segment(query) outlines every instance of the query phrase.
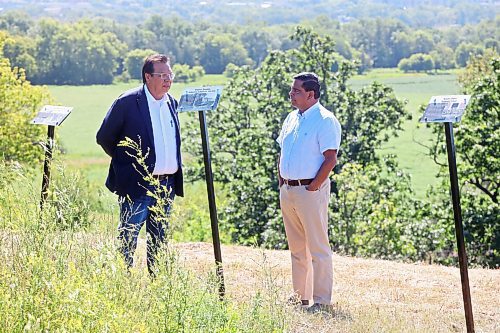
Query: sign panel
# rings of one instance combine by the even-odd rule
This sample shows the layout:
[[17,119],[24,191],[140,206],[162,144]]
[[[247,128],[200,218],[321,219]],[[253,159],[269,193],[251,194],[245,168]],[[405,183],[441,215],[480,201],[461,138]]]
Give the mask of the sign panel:
[[178,109],[176,109],[180,112],[201,111],[212,111],[216,109],[218,105],[222,91],[222,86],[207,86],[205,87],[186,88],[183,93],[180,99]]
[[423,116],[418,120],[425,123],[438,122],[460,122],[461,118],[470,99],[471,95],[446,95],[442,96],[433,96],[430,100],[428,106],[427,106]]
[[32,121],[32,124],[48,125],[53,126],[59,126],[67,117],[71,112],[73,108],[71,107],[59,106],[45,105],[39,112],[36,116]]

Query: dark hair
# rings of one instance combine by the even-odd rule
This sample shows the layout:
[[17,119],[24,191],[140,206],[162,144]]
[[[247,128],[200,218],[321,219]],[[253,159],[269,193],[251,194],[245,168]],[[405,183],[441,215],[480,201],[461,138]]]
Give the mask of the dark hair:
[[142,75],[143,83],[146,83],[145,74],[146,73],[150,74],[153,73],[154,69],[154,63],[163,63],[168,64],[170,63],[170,59],[165,55],[161,54],[155,54],[148,56],[145,60],[142,69]]
[[316,73],[310,72],[303,72],[298,74],[293,77],[295,80],[299,80],[302,81],[302,86],[306,92],[313,91],[314,91],[314,98],[318,100],[321,94],[320,91],[320,85],[319,78]]

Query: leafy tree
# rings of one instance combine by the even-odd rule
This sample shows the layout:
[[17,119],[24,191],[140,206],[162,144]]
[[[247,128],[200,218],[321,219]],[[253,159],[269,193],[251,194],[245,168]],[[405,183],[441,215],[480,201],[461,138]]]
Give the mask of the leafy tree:
[[225,69],[223,73],[226,77],[230,78],[234,77],[235,74],[239,67],[234,64],[230,63],[228,64],[227,64]]
[[114,34],[97,29],[90,21],[81,21],[74,24],[62,24],[49,20],[42,20],[38,26],[37,54],[36,56],[38,67],[37,75],[32,78],[34,83],[67,84],[79,85],[84,84],[107,84],[112,82],[115,73],[123,59],[121,58],[125,51],[126,46],[118,40]]
[[[455,126],[455,144],[458,158],[457,165],[461,189],[461,198],[466,245],[471,262],[496,267],[500,266],[500,225],[498,216],[500,216],[499,196],[500,188],[500,170],[498,158],[500,154],[500,87],[499,83],[500,67],[500,59],[497,52],[491,51],[484,56],[479,56],[471,59],[466,71],[460,78],[465,93],[471,94],[471,101],[461,122]],[[443,129],[439,126],[435,126],[436,139],[430,150],[436,162],[443,166],[443,172],[446,176],[441,187],[448,188],[446,163],[440,162],[441,156],[445,154],[444,138]],[[447,217],[448,223],[454,219],[449,213]],[[449,202],[449,196],[442,202]]]
[[405,72],[412,71],[422,72],[420,71],[429,71],[434,69],[434,63],[432,58],[430,55],[418,53],[413,55],[409,57],[411,58],[403,59],[399,62],[398,67],[399,69]]
[[434,69],[439,70],[445,70],[455,68],[456,64],[454,58],[454,53],[452,49],[442,44],[438,44],[433,51],[429,53],[434,63]]
[[199,66],[195,66],[191,68],[186,64],[175,64],[172,69],[175,74],[175,80],[184,83],[193,82],[202,77],[205,73],[203,67]]
[[17,35],[25,35],[30,29],[34,24],[32,19],[24,12],[20,11],[11,11],[0,16],[0,30],[5,30],[12,34]]
[[158,53],[156,51],[149,49],[136,49],[127,53],[124,63],[126,71],[127,71],[131,78],[136,79],[142,80],[142,67],[144,63],[145,58],[150,55]]
[[452,230],[436,220],[432,213],[436,206],[432,203],[426,203],[416,199],[411,187],[410,176],[398,169],[393,156],[388,156],[379,164],[371,164],[365,167],[356,163],[347,163],[340,174],[334,175],[334,180],[338,190],[331,198],[330,207],[330,217],[335,223],[330,223],[330,241],[336,251],[351,255],[374,256],[389,259],[405,259],[427,261],[449,262],[448,255],[449,249],[453,247],[454,241]]
[[254,64],[258,66],[266,57],[271,48],[272,42],[272,38],[268,32],[264,30],[260,29],[255,29],[245,29],[241,35],[240,39],[244,46],[247,51],[248,55],[253,61]]
[[[401,103],[396,100],[390,89],[377,84],[359,91],[352,91],[347,84],[347,80],[356,70],[355,66],[335,53],[334,45],[330,37],[321,37],[308,29],[298,27],[292,37],[300,45],[298,49],[271,52],[257,70],[252,70],[248,67],[239,68],[225,88],[223,99],[217,111],[208,115],[208,121],[213,155],[214,177],[225,185],[228,195],[228,203],[221,213],[222,225],[229,229],[234,240],[246,244],[255,242],[278,248],[286,247],[279,210],[276,165],[279,148],[276,142],[283,120],[291,109],[288,97],[293,72],[314,71],[322,78],[322,103],[336,114],[343,126],[343,142],[339,170],[344,163],[351,161],[367,164],[376,159],[375,148],[389,138],[390,133],[398,131],[406,114]],[[193,156],[202,156],[198,139],[197,121],[193,121],[184,132],[187,148]],[[197,175],[201,175],[201,167],[189,170]],[[333,73],[330,68],[338,68]]]
[[[20,68],[11,69],[9,60],[0,56],[0,150],[1,154],[0,158],[11,161],[16,161],[30,163],[35,163],[39,161],[43,155],[43,150],[36,144],[44,141],[45,127],[33,125],[30,122],[35,116],[43,104],[50,102],[48,91],[44,88],[32,86],[29,81],[26,81],[24,69]],[[2,43],[2,37],[0,32],[0,46]]]
[[396,33],[408,32],[409,28],[401,22],[396,20],[385,20],[377,19],[375,20],[361,20],[347,25],[344,30],[350,40],[352,46],[365,53],[374,61],[373,67],[395,67],[399,60],[394,54],[394,50],[398,49],[392,44],[397,41],[393,37]]
[[3,41],[3,55],[10,60],[11,65],[14,67],[23,68],[25,72],[28,79],[37,73],[37,66],[35,58],[33,56],[35,53],[35,47],[31,39],[24,36],[21,35],[17,36],[5,37]]
[[247,52],[242,43],[233,36],[228,34],[208,34],[205,38],[200,53],[200,63],[208,74],[221,74],[229,62],[239,66],[252,64],[252,60],[248,56]]
[[457,48],[455,51],[455,60],[458,66],[461,67],[465,67],[471,56],[478,55],[482,54],[483,52],[482,48],[476,45],[475,45],[468,43],[461,43]]
[[419,30],[414,33],[412,37],[413,41],[412,53],[422,53],[427,54],[434,49],[434,45],[433,36],[428,32]]

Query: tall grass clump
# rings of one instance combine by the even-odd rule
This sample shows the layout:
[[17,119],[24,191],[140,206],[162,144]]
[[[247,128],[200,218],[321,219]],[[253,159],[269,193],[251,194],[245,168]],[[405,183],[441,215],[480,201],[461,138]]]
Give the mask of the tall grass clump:
[[[255,293],[248,299],[244,300],[229,296],[220,301],[214,264],[208,271],[192,271],[180,260],[173,243],[169,242],[160,250],[155,278],[150,277],[143,262],[128,270],[117,249],[116,231],[100,227],[107,223],[115,223],[115,216],[95,213],[97,203],[91,201],[94,191],[75,175],[66,173],[64,179],[52,183],[49,198],[42,213],[39,208],[39,187],[31,185],[40,178],[30,175],[20,166],[0,162],[0,182],[2,189],[0,196],[0,332],[39,332],[44,331],[97,332],[279,332],[287,330],[286,312],[290,311],[273,292],[267,292],[272,289],[272,279],[255,287]],[[96,217],[104,221],[92,221]]]

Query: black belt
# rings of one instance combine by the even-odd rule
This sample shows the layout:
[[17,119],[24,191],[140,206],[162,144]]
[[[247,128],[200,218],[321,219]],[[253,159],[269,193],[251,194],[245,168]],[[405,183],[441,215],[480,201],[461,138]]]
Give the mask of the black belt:
[[284,184],[285,184],[289,186],[297,186],[308,185],[314,180],[312,179],[307,179],[291,180],[285,179],[283,180]]
[[166,180],[170,177],[174,175],[171,174],[165,174],[161,175],[154,175],[152,176],[160,181]]

